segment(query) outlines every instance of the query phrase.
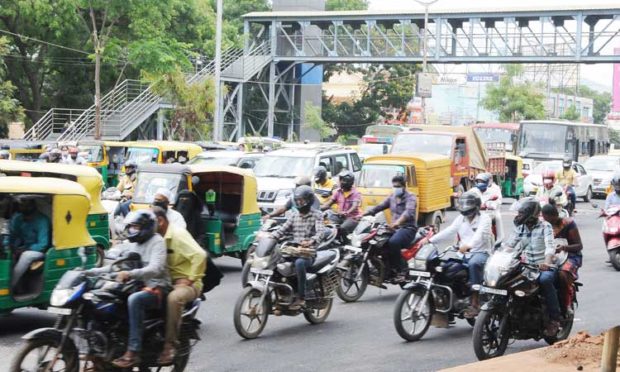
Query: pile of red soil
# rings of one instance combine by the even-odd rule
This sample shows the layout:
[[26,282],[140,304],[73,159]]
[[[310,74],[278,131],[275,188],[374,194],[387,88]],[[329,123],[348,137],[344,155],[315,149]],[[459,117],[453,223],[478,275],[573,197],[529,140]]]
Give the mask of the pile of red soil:
[[[579,371],[596,371],[600,370],[600,362],[602,353],[602,349],[604,341],[604,334],[593,336],[584,331],[580,331],[575,335],[563,341],[558,342],[552,346],[541,351],[541,353],[548,362],[572,366]],[[620,358],[618,358],[619,362],[618,367],[620,367]]]

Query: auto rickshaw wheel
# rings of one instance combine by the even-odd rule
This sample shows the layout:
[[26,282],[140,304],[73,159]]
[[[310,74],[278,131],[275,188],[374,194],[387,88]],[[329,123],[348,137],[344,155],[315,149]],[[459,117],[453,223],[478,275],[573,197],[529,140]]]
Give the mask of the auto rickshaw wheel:
[[105,251],[102,245],[97,245],[96,250],[96,256],[95,267],[102,267],[104,263],[105,259]]

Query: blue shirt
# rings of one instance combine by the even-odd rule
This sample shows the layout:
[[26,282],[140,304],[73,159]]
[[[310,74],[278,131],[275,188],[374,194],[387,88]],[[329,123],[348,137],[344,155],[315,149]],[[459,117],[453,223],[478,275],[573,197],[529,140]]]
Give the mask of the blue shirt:
[[607,196],[605,203],[605,210],[615,205],[620,205],[620,196],[614,192],[611,193],[611,194]]
[[400,197],[396,197],[393,193],[380,204],[370,210],[371,215],[389,208],[392,216],[392,223],[394,223],[400,219],[404,214],[406,217],[405,221],[401,226],[415,226],[416,220],[416,211],[417,203],[415,195],[405,191]]
[[42,252],[50,246],[50,222],[48,217],[39,212],[35,212],[30,219],[25,219],[22,213],[18,213],[13,216],[10,223],[10,243],[12,247],[25,247],[26,249],[35,251]]

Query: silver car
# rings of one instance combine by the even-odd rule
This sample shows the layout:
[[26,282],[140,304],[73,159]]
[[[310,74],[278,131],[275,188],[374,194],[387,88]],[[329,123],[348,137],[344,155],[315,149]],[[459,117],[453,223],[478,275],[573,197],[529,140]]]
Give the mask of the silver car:
[[620,156],[606,155],[598,155],[589,158],[584,164],[584,167],[589,174],[593,176],[593,181],[592,190],[595,197],[606,197],[606,192],[615,171],[620,170]]
[[[524,180],[524,193],[527,195],[534,195],[542,185],[542,176],[546,171],[550,170],[556,173],[562,169],[562,161],[558,160],[540,162]],[[578,198],[583,198],[587,203],[592,198],[593,192],[593,178],[580,163],[574,162],[572,167],[577,173],[577,184],[575,188],[575,193]]]

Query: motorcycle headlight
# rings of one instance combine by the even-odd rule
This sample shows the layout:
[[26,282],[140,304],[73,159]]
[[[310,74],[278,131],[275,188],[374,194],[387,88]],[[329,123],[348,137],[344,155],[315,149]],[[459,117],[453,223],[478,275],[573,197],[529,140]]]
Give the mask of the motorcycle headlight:
[[64,289],[54,289],[51,296],[50,301],[50,305],[57,307],[62,307],[79,297],[81,293],[84,286],[84,282],[78,286],[72,288]]
[[268,256],[264,257],[254,257],[254,258],[251,265],[252,265],[253,268],[264,269],[269,265],[270,257]]
[[361,247],[362,240],[364,236],[360,235],[355,235],[351,234],[350,241],[352,246],[355,247]]
[[414,259],[413,262],[413,268],[416,270],[426,271],[426,260]]

